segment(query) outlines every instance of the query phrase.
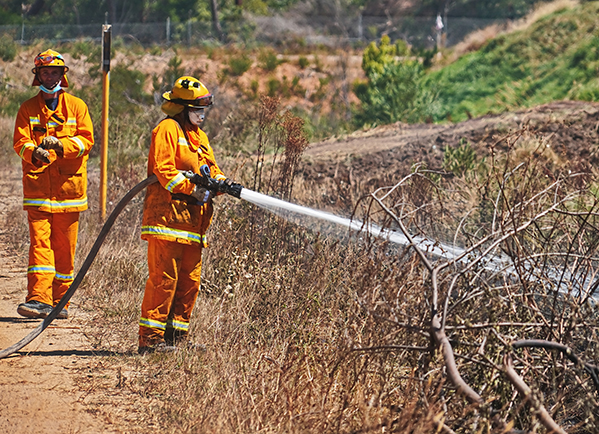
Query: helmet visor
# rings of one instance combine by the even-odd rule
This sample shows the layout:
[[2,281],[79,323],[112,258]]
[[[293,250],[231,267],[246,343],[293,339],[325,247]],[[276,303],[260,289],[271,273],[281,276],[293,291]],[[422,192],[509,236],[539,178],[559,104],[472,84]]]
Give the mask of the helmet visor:
[[168,98],[168,96],[164,98],[176,104],[184,105],[184,106],[196,108],[206,108],[212,105],[214,101],[214,98],[212,94],[208,94],[197,98],[193,100],[189,100],[177,98]]
[[56,65],[52,65],[53,60],[61,60],[64,64],[64,60],[62,56],[60,55],[52,56],[54,55],[38,55],[34,60],[34,64],[36,67],[49,66],[58,66]]
[[192,106],[195,107],[208,107],[212,105],[214,101],[213,102],[214,99],[212,94],[208,94],[208,95],[203,96],[196,99],[192,102]]

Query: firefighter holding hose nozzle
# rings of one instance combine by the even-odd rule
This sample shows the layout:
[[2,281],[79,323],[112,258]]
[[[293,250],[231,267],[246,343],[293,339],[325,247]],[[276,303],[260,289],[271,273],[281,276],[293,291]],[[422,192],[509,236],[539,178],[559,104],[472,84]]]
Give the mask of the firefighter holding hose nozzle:
[[142,239],[148,241],[148,261],[149,277],[146,283],[139,325],[139,354],[176,350],[178,345],[189,346],[188,333],[191,314],[200,288],[202,250],[208,246],[206,232],[212,220],[213,209],[212,200],[215,195],[228,193],[239,198],[242,187],[225,176],[217,164],[206,134],[200,128],[205,116],[205,112],[213,103],[213,97],[202,83],[194,77],[184,76],[176,80],[172,90],[163,94],[164,102],[161,109],[167,115],[152,132],[148,164],[148,176],[155,174],[159,182],[148,187],[145,199],[142,223]]

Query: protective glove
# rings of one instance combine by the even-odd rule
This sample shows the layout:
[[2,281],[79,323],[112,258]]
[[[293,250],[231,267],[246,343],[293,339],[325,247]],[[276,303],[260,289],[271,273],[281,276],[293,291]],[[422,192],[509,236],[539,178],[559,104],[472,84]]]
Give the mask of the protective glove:
[[195,173],[193,171],[189,170],[185,171],[180,171],[185,177],[187,179],[192,179],[194,177]]
[[52,136],[48,136],[43,139],[41,145],[39,146],[44,149],[49,150],[54,149],[58,155],[62,156],[64,153],[64,148],[62,142],[57,138]]
[[38,145],[33,152],[33,158],[47,164],[50,163],[49,157],[50,155],[49,151],[46,150],[39,146]]
[[211,191],[201,187],[195,185],[193,190],[191,194],[192,197],[194,197],[199,205],[202,205],[206,203],[210,200],[212,196],[212,192]]

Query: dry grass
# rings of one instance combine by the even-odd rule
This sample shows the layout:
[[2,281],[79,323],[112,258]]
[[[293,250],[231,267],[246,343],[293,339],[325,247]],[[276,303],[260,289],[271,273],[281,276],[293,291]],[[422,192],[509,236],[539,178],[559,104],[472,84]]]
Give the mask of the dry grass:
[[[114,353],[80,376],[81,389],[92,391],[86,402],[96,414],[123,416],[130,424],[127,432],[204,433],[352,433],[385,432],[420,433],[443,432],[494,433],[515,429],[544,432],[528,401],[519,397],[505,373],[505,355],[513,357],[515,370],[531,388],[535,398],[558,424],[572,433],[597,432],[597,391],[588,370],[552,348],[513,348],[512,342],[529,338],[557,342],[570,347],[583,364],[597,365],[599,340],[596,304],[576,293],[577,285],[597,272],[597,201],[588,188],[595,184],[592,176],[569,175],[562,163],[539,151],[542,140],[527,130],[504,137],[508,151],[489,159],[486,170],[463,178],[417,170],[404,180],[357,201],[365,187],[357,180],[344,191],[331,191],[331,185],[296,183],[294,201],[307,204],[331,194],[345,195],[351,190],[358,217],[398,230],[400,221],[409,233],[452,243],[469,250],[470,263],[485,256],[484,249],[496,245],[493,255],[504,254],[511,272],[499,272],[461,262],[452,263],[432,275],[414,249],[316,225],[309,231],[301,219],[291,223],[244,202],[221,196],[210,235],[211,247],[205,251],[202,291],[193,314],[191,337],[207,346],[207,352],[183,350],[171,355],[136,356],[138,310],[146,277],[145,246],[139,239],[142,199],[136,199],[120,218],[76,297],[94,314],[87,336],[97,349]],[[451,367],[438,345],[432,323],[438,316],[464,382],[481,398],[480,403],[467,400],[448,373]],[[283,161],[275,167],[247,164],[239,176],[261,175],[265,191],[286,180]],[[86,253],[100,227],[96,215],[85,212],[81,228],[79,257]],[[125,191],[138,181],[143,168],[132,167],[111,180],[115,191]],[[302,140],[286,140],[280,130],[263,126],[265,147],[296,146]],[[265,105],[264,123],[279,120],[274,100]],[[565,294],[555,291],[560,277]]]
[[[481,398],[482,405],[470,405],[446,376],[447,362],[431,341],[431,278],[413,250],[389,244],[308,231],[229,197],[219,203],[210,250],[206,250],[203,291],[194,313],[192,337],[208,347],[206,354],[182,351],[173,356],[117,357],[113,363],[129,373],[125,394],[144,398],[147,423],[139,423],[139,432],[154,426],[165,432],[266,432],[315,433],[396,432],[429,433],[438,430],[466,432],[507,432],[512,428],[531,430],[539,421],[518,396],[504,373],[503,359],[507,353],[515,358],[515,368],[556,422],[572,433],[593,432],[597,427],[597,393],[589,373],[551,349],[512,349],[511,342],[522,339],[542,339],[566,344],[586,363],[598,360],[597,309],[583,297],[556,293],[554,271],[573,273],[566,290],[573,290],[587,272],[597,269],[595,215],[591,212],[596,202],[576,177],[561,176],[556,168],[555,179],[537,176],[544,162],[532,152],[520,152],[540,142],[522,132],[507,138],[509,153],[488,163],[488,175],[471,178],[469,182],[456,178],[431,181],[425,172],[417,172],[390,191],[382,190],[375,195],[404,222],[410,233],[453,241],[466,248],[487,236],[484,247],[502,237],[496,252],[505,252],[516,274],[499,273],[456,263],[437,274],[439,305],[460,376]],[[98,306],[115,304],[135,306],[140,294],[129,289],[105,294]],[[365,218],[398,228],[376,202],[357,207]],[[110,317],[105,314],[102,322],[109,330],[119,330],[127,320],[132,331],[136,329],[134,314]],[[125,348],[122,341],[99,343],[103,349]],[[506,237],[514,229],[533,219],[535,224]],[[471,249],[472,260],[480,256],[482,249]],[[302,192],[296,189],[296,201],[306,200]]]

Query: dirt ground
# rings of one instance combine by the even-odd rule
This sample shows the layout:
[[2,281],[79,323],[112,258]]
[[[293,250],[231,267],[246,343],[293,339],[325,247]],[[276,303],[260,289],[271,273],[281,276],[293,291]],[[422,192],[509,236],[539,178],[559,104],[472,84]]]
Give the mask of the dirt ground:
[[[0,361],[0,432],[7,433],[109,433],[118,432],[109,424],[86,409],[86,400],[90,391],[78,387],[78,379],[94,365],[89,361],[100,356],[94,353],[83,333],[87,321],[75,306],[71,309],[72,317],[68,320],[56,321],[39,337],[21,351]],[[6,228],[0,235],[0,347],[4,349],[18,341],[37,327],[42,320],[21,318],[16,312],[16,306],[23,301],[26,294],[26,256],[9,253],[6,244],[6,236],[10,228]],[[5,221],[6,213],[21,200],[20,170],[4,171],[0,184],[0,220]]]
[[560,101],[525,110],[495,115],[489,115],[459,123],[442,125],[430,124],[409,125],[400,123],[378,127],[365,132],[359,131],[340,139],[312,144],[306,152],[302,173],[306,179],[321,179],[340,178],[349,183],[358,180],[369,187],[378,187],[386,185],[410,173],[412,166],[417,163],[424,163],[428,169],[441,170],[445,146],[456,148],[462,140],[469,142],[479,158],[488,157],[493,149],[498,153],[506,150],[506,142],[499,140],[525,127],[544,138],[544,145],[551,150],[552,157],[562,163],[567,163],[571,170],[590,172],[599,162],[599,104],[573,101]]
[[[0,361],[0,433],[117,433],[140,432],[149,426],[145,412],[148,398],[121,384],[137,375],[145,375],[134,368],[140,357],[134,354],[118,354],[119,358],[111,358],[112,354],[95,352],[86,335],[95,325],[77,305],[77,293],[75,295],[68,320],[58,320],[39,337],[19,352]],[[303,174],[306,178],[362,180],[364,189],[394,181],[409,172],[413,163],[424,162],[430,168],[441,168],[444,146],[456,146],[464,137],[481,156],[487,154],[499,138],[526,125],[545,136],[545,144],[551,147],[556,157],[569,161],[575,169],[589,170],[598,163],[597,148],[599,141],[599,104],[567,102],[558,102],[533,109],[480,118],[453,125],[411,125],[397,124],[355,133],[340,139],[313,144],[306,153]],[[19,340],[38,325],[40,321],[20,318],[16,313],[16,305],[23,301],[26,291],[26,252],[10,252],[5,239],[11,228],[5,228],[0,234],[0,348],[5,348]],[[6,171],[0,179],[0,220],[5,227],[7,213],[21,202],[20,170],[16,167]]]

